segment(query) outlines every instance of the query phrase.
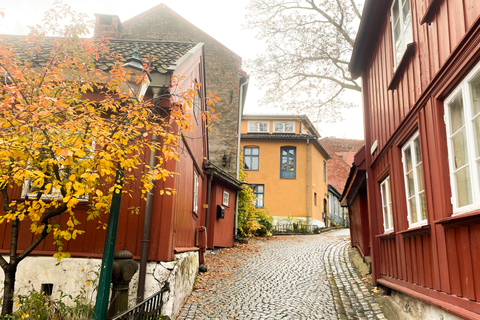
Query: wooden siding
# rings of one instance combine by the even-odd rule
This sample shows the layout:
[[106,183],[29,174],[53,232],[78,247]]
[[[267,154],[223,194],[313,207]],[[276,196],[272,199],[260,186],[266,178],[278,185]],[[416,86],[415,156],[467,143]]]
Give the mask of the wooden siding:
[[480,5],[478,1],[466,0],[455,0],[453,1],[442,1],[433,22],[420,25],[420,21],[425,11],[425,5],[423,1],[412,1],[413,37],[416,47],[413,57],[408,62],[407,67],[402,73],[398,84],[395,90],[387,89],[394,75],[393,66],[392,33],[389,16],[391,12],[387,14],[368,69],[363,76],[367,78],[368,87],[376,89],[368,91],[368,97],[370,112],[369,116],[370,128],[367,132],[368,150],[374,141],[378,140],[378,150],[382,150],[409,113],[421,100],[422,96],[447,60],[463,39],[465,32],[477,22],[480,14]]
[[[366,150],[368,201],[370,217],[373,279],[409,294],[413,291],[420,292],[440,308],[451,308],[442,306],[442,301],[459,306],[470,312],[480,314],[480,248],[480,210],[464,215],[452,216],[451,193],[443,100],[469,70],[480,61],[480,2],[476,0],[462,0],[440,1],[431,23],[419,24],[431,1],[411,0],[414,44],[416,49],[403,70],[397,70],[398,83],[393,90],[387,90],[394,76],[393,67],[392,33],[388,11],[370,59],[362,74]],[[401,149],[407,140],[418,130],[420,140],[427,214],[427,226],[409,229]],[[384,235],[380,183],[388,175],[390,179],[392,198],[394,232]],[[370,155],[370,146],[378,140],[377,150]]]
[[366,187],[360,189],[358,194],[349,206],[350,231],[351,235],[351,241],[352,245],[358,248],[360,252],[363,257],[370,255],[370,247],[369,234],[370,234],[368,218],[368,206],[366,200]]
[[[207,248],[212,249],[215,247],[233,247],[233,238],[235,214],[235,196],[236,192],[231,187],[229,188],[226,184],[222,183],[215,179],[212,181],[212,188],[210,202],[210,212],[208,234],[208,239]],[[225,209],[225,219],[217,219],[217,205],[222,205]],[[228,206],[223,205],[223,194],[224,190],[229,192],[229,202]]]

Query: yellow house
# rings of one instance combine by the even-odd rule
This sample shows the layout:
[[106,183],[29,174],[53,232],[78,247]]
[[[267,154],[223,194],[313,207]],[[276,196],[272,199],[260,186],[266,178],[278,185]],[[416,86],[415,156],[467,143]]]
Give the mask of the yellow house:
[[309,225],[321,227],[325,226],[328,218],[328,205],[327,160],[331,158],[318,140],[320,135],[306,115],[243,115],[241,129],[241,147],[243,151],[244,165],[245,170],[248,175],[247,182],[253,189],[256,197],[256,206],[260,208],[267,208],[269,212],[274,218],[274,224],[281,224],[290,220],[304,220]]

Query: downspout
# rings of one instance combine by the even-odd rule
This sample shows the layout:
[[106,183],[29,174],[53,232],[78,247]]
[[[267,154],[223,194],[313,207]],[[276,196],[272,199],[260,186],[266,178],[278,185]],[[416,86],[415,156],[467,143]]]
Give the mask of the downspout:
[[[141,254],[139,272],[139,276],[137,290],[137,296],[136,300],[137,304],[138,304],[144,300],[145,289],[146,273],[146,269],[148,261],[148,253],[150,238],[150,234],[151,218],[153,206],[153,185],[152,189],[148,192],[146,202],[143,231],[141,243]],[[156,157],[157,151],[155,148],[150,152],[149,165],[151,171],[156,165]],[[154,95],[154,101],[159,98],[159,88],[152,88]],[[152,141],[155,145],[158,141],[158,138],[155,134],[152,137]]]
[[306,200],[307,208],[307,213],[306,217],[307,223],[307,230],[308,232],[309,220],[309,138],[307,138],[306,149],[306,190],[307,202]]
[[[146,270],[148,259],[148,252],[150,239],[150,235],[151,217],[153,205],[153,185],[152,189],[148,192],[146,202],[146,206],[145,210],[143,232],[141,243],[141,254],[139,272],[139,276],[137,292],[137,298],[136,300],[137,304],[141,303],[144,299],[145,288],[146,274]],[[152,168],[156,166],[156,156],[157,150],[155,149],[150,152],[149,167]],[[158,142],[156,134],[152,138],[152,142]]]
[[[236,175],[236,179],[239,180],[240,157],[241,145],[240,147],[241,139],[241,121],[243,112],[243,108],[244,100],[243,102],[244,90],[244,86],[249,84],[249,78],[245,82],[240,85],[240,95],[238,113],[238,121],[237,144],[237,154]],[[235,209],[234,232],[234,239],[237,239],[238,217],[238,205],[239,191],[237,190],[235,200]]]
[[208,177],[207,184],[207,194],[206,205],[205,222],[205,226],[207,230],[207,245],[208,243],[208,237],[209,217],[210,207],[211,189],[213,177],[213,171],[209,171],[211,172],[207,173]]

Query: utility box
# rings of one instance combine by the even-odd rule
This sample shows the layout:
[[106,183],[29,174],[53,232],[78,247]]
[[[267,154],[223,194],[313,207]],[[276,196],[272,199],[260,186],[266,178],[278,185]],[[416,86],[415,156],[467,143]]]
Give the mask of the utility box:
[[225,208],[223,206],[219,205],[217,205],[217,219],[224,219],[225,217]]

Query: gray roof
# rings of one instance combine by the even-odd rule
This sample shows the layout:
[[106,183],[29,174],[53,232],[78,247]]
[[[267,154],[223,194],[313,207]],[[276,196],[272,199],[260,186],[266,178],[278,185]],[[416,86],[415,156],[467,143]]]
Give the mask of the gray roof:
[[[161,73],[167,73],[169,67],[173,65],[190,50],[196,46],[196,43],[186,42],[170,42],[136,40],[127,40],[121,39],[119,40],[109,40],[104,42],[110,53],[114,53],[120,56],[120,61],[125,62],[132,56],[136,44],[138,44],[139,54],[141,59],[149,55],[153,56],[152,68]],[[24,36],[2,35],[5,43],[16,50],[22,60],[28,60],[39,65],[45,64],[49,60],[51,51],[54,47],[54,42],[59,38],[49,37],[43,42],[39,48],[34,44],[30,44],[25,41]],[[97,63],[97,67],[102,70],[108,70],[113,66],[114,60],[105,54],[98,59]]]

